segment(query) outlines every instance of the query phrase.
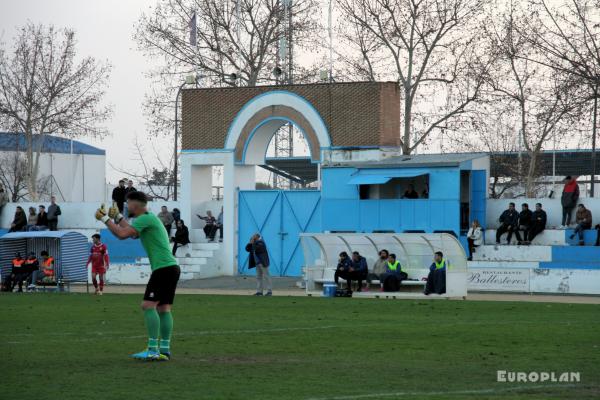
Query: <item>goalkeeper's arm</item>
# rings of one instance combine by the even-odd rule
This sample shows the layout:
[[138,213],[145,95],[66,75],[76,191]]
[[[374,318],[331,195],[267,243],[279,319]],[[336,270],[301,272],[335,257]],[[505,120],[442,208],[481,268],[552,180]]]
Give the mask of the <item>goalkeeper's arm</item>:
[[[107,213],[103,204],[96,212],[96,219],[104,223],[107,227],[118,239],[123,240],[129,238],[137,238],[139,235],[137,231],[132,227],[129,224],[118,211],[114,205]],[[113,218],[117,220],[118,224],[113,221]]]

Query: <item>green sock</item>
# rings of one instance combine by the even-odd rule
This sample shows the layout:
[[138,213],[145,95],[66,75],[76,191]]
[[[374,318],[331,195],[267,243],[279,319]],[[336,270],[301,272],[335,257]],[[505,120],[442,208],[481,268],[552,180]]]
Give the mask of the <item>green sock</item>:
[[160,319],[160,338],[161,336],[160,345],[160,351],[167,354],[170,350],[170,341],[173,328],[173,320],[171,312],[167,311],[168,312],[162,312],[158,314]]
[[151,350],[158,351],[158,340],[160,328],[160,321],[159,316],[155,308],[154,308],[144,310],[144,318],[148,333],[148,349]]

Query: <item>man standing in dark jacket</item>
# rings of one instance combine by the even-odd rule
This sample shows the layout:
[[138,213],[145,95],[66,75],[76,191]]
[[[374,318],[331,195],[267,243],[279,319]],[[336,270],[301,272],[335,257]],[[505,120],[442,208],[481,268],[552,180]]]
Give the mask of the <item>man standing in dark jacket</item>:
[[[531,228],[532,218],[532,212],[529,208],[528,203],[522,203],[522,210],[519,214],[519,220],[517,229],[515,231],[515,235],[517,239],[519,245],[523,244],[528,242]],[[520,231],[521,229],[523,232],[523,238],[521,238]]]
[[542,208],[542,203],[536,203],[536,208],[532,215],[532,221],[531,226],[529,231],[528,244],[530,244],[538,234],[545,230],[547,220],[547,216],[546,212]]
[[562,220],[562,227],[565,228],[569,226],[571,222],[572,214],[573,210],[577,204],[578,199],[580,193],[578,184],[575,177],[567,176],[565,179],[565,185],[562,192],[561,201],[563,211]]
[[256,268],[257,288],[256,296],[262,296],[265,286],[267,290],[266,296],[272,296],[272,282],[269,270],[270,261],[266,244],[259,233],[255,233],[250,239],[249,243],[245,247],[246,251],[249,252],[249,269]]
[[509,203],[509,208],[502,213],[499,219],[499,221],[501,224],[496,233],[496,244],[500,244],[501,235],[508,232],[507,240],[507,244],[510,244],[513,232],[518,229],[518,225],[519,215],[515,209],[515,203]]
[[56,202],[56,197],[52,195],[51,199],[51,203],[48,209],[47,216],[48,214],[48,226],[51,232],[52,231],[57,231],[58,229],[58,218],[62,213],[60,207]]
[[116,203],[120,213],[123,213],[124,209],[124,205],[126,197],[126,193],[125,182],[124,180],[120,180],[118,186],[113,189],[112,196],[112,200]]

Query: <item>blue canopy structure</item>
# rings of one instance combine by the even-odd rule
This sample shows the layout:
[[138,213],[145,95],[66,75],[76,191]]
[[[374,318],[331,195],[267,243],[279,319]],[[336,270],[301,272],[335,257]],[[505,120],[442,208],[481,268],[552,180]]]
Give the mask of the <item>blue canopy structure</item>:
[[38,231],[36,232],[16,232],[6,234],[0,237],[0,273],[3,277],[10,274],[12,262],[15,253],[20,252],[23,257],[32,252],[39,258],[42,251],[47,250],[55,260],[55,276],[65,282],[87,282],[87,262],[89,251],[89,244],[87,238],[80,233],[72,231]]

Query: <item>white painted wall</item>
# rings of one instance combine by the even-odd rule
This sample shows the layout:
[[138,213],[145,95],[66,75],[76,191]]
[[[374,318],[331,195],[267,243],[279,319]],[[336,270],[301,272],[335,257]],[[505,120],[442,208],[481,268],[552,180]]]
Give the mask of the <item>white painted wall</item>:
[[39,167],[39,177],[42,178],[52,175],[54,178],[51,184],[51,192],[56,196],[59,201],[77,202],[88,201],[101,201],[105,199],[106,163],[104,155],[99,155],[52,153],[42,153],[40,156]]
[[[521,211],[521,203],[528,203],[531,210],[533,211],[537,202],[541,203],[544,210],[546,211],[548,219],[547,226],[548,229],[555,227],[560,226],[562,217],[562,208],[560,199],[536,198],[520,198],[516,199],[488,199],[486,217],[486,228],[497,228],[499,224],[498,219],[502,212],[507,209],[510,202],[515,202],[517,211]],[[580,203],[585,204],[586,208],[590,209],[592,213],[594,225],[600,222],[600,198],[580,198]],[[576,209],[574,210],[572,220],[574,221]]]

